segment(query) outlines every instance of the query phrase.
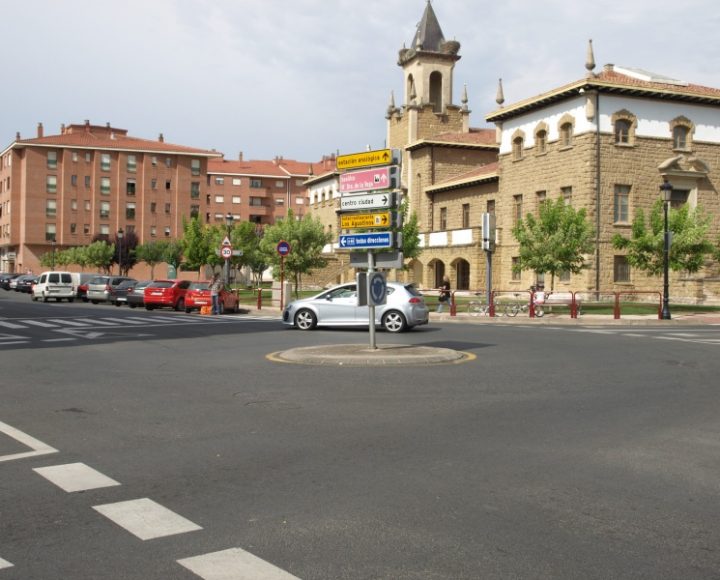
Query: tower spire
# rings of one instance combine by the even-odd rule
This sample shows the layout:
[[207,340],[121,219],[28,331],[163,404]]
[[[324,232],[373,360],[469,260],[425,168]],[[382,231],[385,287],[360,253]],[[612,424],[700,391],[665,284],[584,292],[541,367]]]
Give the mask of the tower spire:
[[498,86],[496,96],[496,102],[501,108],[505,100],[502,82],[502,78],[500,78],[498,82]]
[[586,58],[585,67],[588,71],[586,76],[589,78],[595,76],[595,74],[593,71],[596,65],[594,55],[593,47],[592,43],[592,39],[589,39],[586,54]]

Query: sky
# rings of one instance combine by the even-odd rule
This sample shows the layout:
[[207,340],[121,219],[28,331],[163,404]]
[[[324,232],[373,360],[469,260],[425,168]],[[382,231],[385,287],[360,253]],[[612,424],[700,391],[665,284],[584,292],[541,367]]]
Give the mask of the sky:
[[[153,139],[163,132],[166,142],[219,151],[228,159],[272,159],[278,157],[312,162],[332,153],[344,154],[385,147],[386,111],[393,90],[397,106],[403,105],[402,69],[397,65],[398,51],[411,42],[428,0],[15,0],[0,0],[0,34],[4,55],[0,71],[0,152],[13,142],[18,131],[23,139],[36,136],[37,124],[42,121],[46,135],[59,133],[61,124],[85,122],[127,129],[130,136]],[[502,77],[506,105],[583,78],[587,43],[592,37],[597,71],[606,63],[637,68],[720,89],[720,7],[712,0],[572,0],[432,0],[432,4],[446,39],[462,43],[454,75],[454,103],[458,105],[466,84],[473,127],[489,127],[483,118],[494,110],[498,79]]]

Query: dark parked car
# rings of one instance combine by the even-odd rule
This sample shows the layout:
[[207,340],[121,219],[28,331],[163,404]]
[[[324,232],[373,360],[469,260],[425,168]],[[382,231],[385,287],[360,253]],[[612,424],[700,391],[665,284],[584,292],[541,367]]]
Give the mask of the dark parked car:
[[149,286],[145,288],[144,295],[145,308],[148,310],[161,307],[170,307],[177,311],[185,309],[185,296],[191,283],[189,280],[154,280]]
[[152,283],[152,280],[137,281],[133,286],[128,289],[126,296],[126,303],[131,308],[141,307],[144,306],[144,291],[147,286]]
[[110,301],[116,306],[120,306],[127,303],[127,298],[129,291],[139,282],[135,280],[124,280],[114,288],[112,292],[110,297]]
[[10,281],[22,275],[19,273],[4,273],[0,275],[0,287],[6,290],[10,291]]
[[14,289],[16,292],[29,293],[31,292],[32,286],[37,280],[39,278],[35,275],[22,275],[15,279]]

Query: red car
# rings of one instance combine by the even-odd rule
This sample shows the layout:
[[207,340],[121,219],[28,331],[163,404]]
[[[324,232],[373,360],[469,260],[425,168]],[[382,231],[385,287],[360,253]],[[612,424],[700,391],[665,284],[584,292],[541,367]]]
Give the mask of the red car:
[[[211,281],[200,281],[191,283],[185,298],[185,310],[188,314],[193,310],[199,310],[204,306],[211,306],[212,302],[210,289]],[[235,313],[238,309],[238,297],[229,287],[225,286],[220,290],[220,313],[229,312]]]
[[162,307],[170,307],[177,311],[185,309],[185,297],[191,282],[187,280],[154,280],[145,288],[143,300],[147,310],[151,310]]

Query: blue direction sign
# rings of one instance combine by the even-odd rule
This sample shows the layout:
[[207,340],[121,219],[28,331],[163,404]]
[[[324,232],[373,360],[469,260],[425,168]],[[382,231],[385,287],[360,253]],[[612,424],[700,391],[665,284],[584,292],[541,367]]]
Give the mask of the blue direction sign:
[[343,235],[339,235],[339,244],[341,249],[360,249],[387,248],[393,246],[393,232],[377,232],[375,233],[367,233]]
[[386,279],[384,273],[378,272],[368,273],[368,284],[369,288],[368,295],[369,299],[368,304],[373,305],[382,305],[386,303],[387,287]]

